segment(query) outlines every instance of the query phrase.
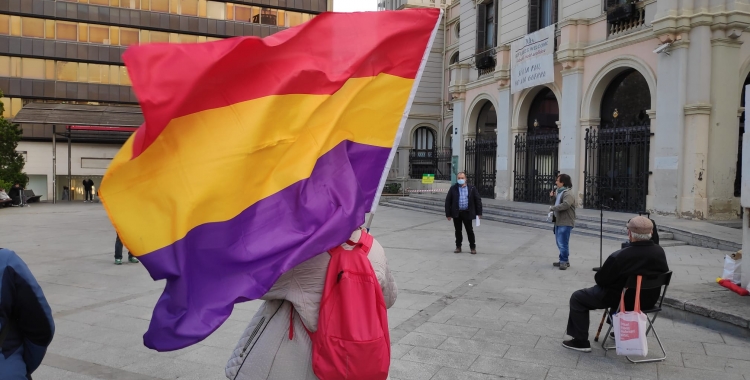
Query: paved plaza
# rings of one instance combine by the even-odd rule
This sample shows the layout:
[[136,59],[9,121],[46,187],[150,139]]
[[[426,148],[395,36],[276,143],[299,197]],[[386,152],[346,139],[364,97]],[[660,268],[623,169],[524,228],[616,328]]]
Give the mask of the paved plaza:
[[[592,353],[579,353],[562,348],[571,291],[593,285],[592,267],[599,265],[599,239],[573,235],[571,239],[571,267],[564,272],[550,266],[558,255],[552,231],[485,221],[476,229],[479,255],[453,254],[453,224],[437,215],[382,207],[374,218],[372,232],[384,247],[399,288],[398,301],[389,312],[392,346],[391,379],[476,380],[509,379],[695,379],[750,380],[750,340],[660,317],[655,324],[669,355],[664,363],[634,365],[610,351],[607,355],[596,345]],[[114,232],[100,204],[41,204],[26,208],[0,209],[0,246],[15,250],[28,264],[42,286],[55,314],[56,334],[41,368],[34,375],[34,380],[101,379],[224,379],[224,366],[242,331],[260,304],[256,301],[237,305],[230,319],[205,341],[177,352],[160,353],[144,348],[141,339],[165,282],[153,282],[141,264],[113,265]],[[708,282],[720,276],[724,252],[692,246],[666,248],[670,267],[674,270],[673,285]],[[602,313],[592,312],[591,342]],[[617,249],[620,243],[604,240],[604,253]],[[650,351],[659,350],[655,340],[650,340]]]

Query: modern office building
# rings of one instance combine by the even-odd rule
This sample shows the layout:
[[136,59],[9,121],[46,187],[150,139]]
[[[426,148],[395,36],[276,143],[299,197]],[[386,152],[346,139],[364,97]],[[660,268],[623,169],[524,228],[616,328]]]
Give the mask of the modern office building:
[[[134,125],[118,125],[118,120],[131,122],[138,117],[137,103],[121,56],[128,46],[158,42],[181,43],[205,42],[238,36],[266,37],[279,31],[306,22],[320,13],[332,9],[332,0],[231,0],[217,1],[195,0],[0,0],[0,81],[6,118],[13,119],[24,106],[35,111],[34,117],[22,119],[32,123],[23,123],[23,139],[18,148],[26,158],[25,170],[30,180],[28,187],[44,199],[52,199],[54,193],[61,200],[63,187],[68,185],[69,177],[74,200],[83,198],[80,182],[89,177],[98,185],[110,161],[133,130]],[[82,123],[87,120],[98,120],[94,125]],[[58,141],[53,150],[53,135]],[[49,121],[53,115],[57,115],[57,121]],[[200,102],[200,94],[196,94],[195,101]],[[68,151],[71,164],[68,172]],[[41,104],[54,103],[54,107]],[[119,119],[117,115],[130,115]],[[67,137],[71,140],[69,151]]]
[[[425,98],[446,100],[436,118],[424,120],[414,113],[411,120],[422,123],[414,130],[404,131],[403,150],[412,152],[408,160],[401,160],[391,179],[410,178],[415,182],[423,171],[441,173],[446,149],[458,160],[458,164],[485,197],[522,202],[546,203],[557,172],[571,174],[577,199],[583,207],[596,208],[601,200],[613,210],[632,212],[645,210],[687,218],[730,219],[740,216],[739,187],[741,143],[744,130],[744,85],[750,84],[750,36],[746,31],[750,24],[750,6],[742,1],[590,0],[453,0],[444,5],[440,0],[382,0],[381,9],[397,9],[416,6],[446,6],[444,41],[440,65],[446,67],[442,89],[422,94]],[[511,43],[552,24],[555,30],[554,78],[553,82],[512,93]]]

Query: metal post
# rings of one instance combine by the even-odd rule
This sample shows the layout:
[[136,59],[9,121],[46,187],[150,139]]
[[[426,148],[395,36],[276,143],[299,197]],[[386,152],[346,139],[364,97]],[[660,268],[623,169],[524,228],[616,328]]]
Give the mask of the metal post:
[[71,202],[72,200],[72,196],[71,185],[72,181],[71,170],[71,133],[69,125],[68,128],[67,132],[68,154],[68,201]]
[[52,146],[53,144],[52,151],[52,162],[53,160],[52,181],[53,189],[52,194],[53,204],[56,204],[56,147],[56,125],[53,125]]

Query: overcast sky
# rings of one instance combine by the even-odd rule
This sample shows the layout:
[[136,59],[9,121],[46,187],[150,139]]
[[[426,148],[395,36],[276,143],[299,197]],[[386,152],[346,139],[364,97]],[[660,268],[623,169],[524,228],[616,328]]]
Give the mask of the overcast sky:
[[377,0],[333,0],[333,7],[335,12],[344,12],[367,11],[377,11]]

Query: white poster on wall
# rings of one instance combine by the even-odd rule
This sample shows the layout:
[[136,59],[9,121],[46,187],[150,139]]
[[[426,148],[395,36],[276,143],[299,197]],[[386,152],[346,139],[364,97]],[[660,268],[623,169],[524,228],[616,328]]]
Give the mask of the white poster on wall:
[[554,65],[553,56],[554,50],[555,28],[554,24],[539,30],[511,43],[511,67],[512,71],[511,78],[511,89],[512,93],[516,93],[524,89],[544,84],[550,83],[554,81]]

